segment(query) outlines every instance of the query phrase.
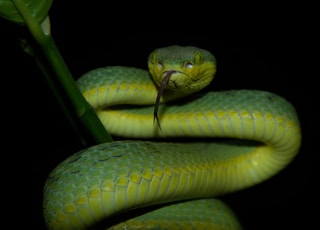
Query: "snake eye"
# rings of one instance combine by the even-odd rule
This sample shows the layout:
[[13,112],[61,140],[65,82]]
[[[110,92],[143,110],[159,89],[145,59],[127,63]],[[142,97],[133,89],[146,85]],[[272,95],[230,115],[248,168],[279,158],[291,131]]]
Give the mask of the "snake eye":
[[163,63],[159,61],[158,60],[156,64],[159,69],[162,69],[163,67]]
[[191,69],[193,67],[193,63],[191,62],[187,62],[184,64],[186,68]]

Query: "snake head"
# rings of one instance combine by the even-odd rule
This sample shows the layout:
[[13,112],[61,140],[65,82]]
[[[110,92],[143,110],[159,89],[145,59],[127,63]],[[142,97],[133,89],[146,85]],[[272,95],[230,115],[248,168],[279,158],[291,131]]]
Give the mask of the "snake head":
[[[187,94],[193,93],[199,91],[209,85],[215,76],[216,70],[216,61],[213,55],[209,51],[191,46],[173,46],[155,49],[149,56],[148,63],[149,71],[155,84],[159,87],[166,81],[166,89]],[[168,73],[172,73],[167,80]]]
[[148,61],[148,67],[152,78],[158,88],[158,92],[154,109],[154,120],[157,120],[160,129],[161,129],[158,117],[158,108],[165,89],[182,94],[190,94],[199,91],[209,85],[213,79],[216,72],[216,61],[213,55],[209,51],[190,46],[178,46],[171,46],[154,50],[149,56]]

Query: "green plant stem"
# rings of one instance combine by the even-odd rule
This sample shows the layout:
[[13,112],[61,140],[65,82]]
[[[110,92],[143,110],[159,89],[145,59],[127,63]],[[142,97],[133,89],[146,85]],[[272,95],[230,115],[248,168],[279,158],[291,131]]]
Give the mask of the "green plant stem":
[[76,135],[83,145],[87,145],[87,142],[85,138],[82,134],[79,128],[77,123],[74,119],[73,112],[72,114],[70,110],[66,104],[59,90],[55,87],[55,83],[47,69],[39,59],[34,53],[32,47],[23,39],[21,39],[20,42],[22,47],[28,55],[29,54],[34,58],[39,68],[46,80],[53,94],[65,115],[69,123],[72,127]]
[[13,0],[13,2],[20,13],[24,19],[27,26],[36,41],[40,46],[52,67],[58,79],[70,100],[74,107],[76,113],[97,144],[100,143],[113,141],[111,137],[104,127],[91,106],[87,102],[79,90],[72,76],[61,55],[54,42],[53,38],[49,35],[44,34],[39,24],[31,14],[29,10],[22,0]]

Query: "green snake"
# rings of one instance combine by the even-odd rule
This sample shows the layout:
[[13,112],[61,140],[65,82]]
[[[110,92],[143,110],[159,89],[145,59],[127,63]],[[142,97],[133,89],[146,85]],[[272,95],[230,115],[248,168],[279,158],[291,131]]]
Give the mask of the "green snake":
[[[44,188],[44,217],[49,229],[85,229],[106,224],[106,228],[115,229],[242,229],[236,216],[227,206],[215,197],[250,187],[275,175],[292,161],[298,152],[301,144],[301,134],[299,122],[295,109],[287,100],[270,92],[255,90],[208,91],[203,88],[210,84],[216,73],[216,60],[210,52],[196,47],[171,46],[157,49],[149,55],[148,62],[149,71],[132,67],[114,66],[99,68],[88,72],[77,81],[79,88],[88,102],[93,107],[104,126],[114,136],[115,141],[90,147],[71,156],[60,164],[50,173]],[[160,99],[160,104],[154,107],[156,98]],[[159,125],[155,124],[155,116]]]

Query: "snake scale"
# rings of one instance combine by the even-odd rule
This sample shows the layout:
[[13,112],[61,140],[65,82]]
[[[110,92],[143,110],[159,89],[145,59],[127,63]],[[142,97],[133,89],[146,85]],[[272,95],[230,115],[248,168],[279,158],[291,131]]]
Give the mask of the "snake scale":
[[[61,163],[50,173],[44,188],[44,216],[49,229],[89,229],[106,224],[105,228],[114,229],[241,229],[241,225],[233,211],[215,197],[250,187],[275,175],[292,161],[298,152],[301,144],[301,132],[298,118],[294,107],[284,98],[270,92],[255,90],[206,91],[202,89],[212,81],[216,71],[216,60],[210,52],[196,47],[171,46],[154,50],[149,56],[148,61],[149,72],[135,67],[112,66],[95,69],[83,75],[77,82],[79,88],[87,100],[92,106],[106,129],[115,137],[116,141],[93,146],[74,154]],[[159,125],[155,124],[155,116]],[[160,101],[155,103],[157,97]]]

